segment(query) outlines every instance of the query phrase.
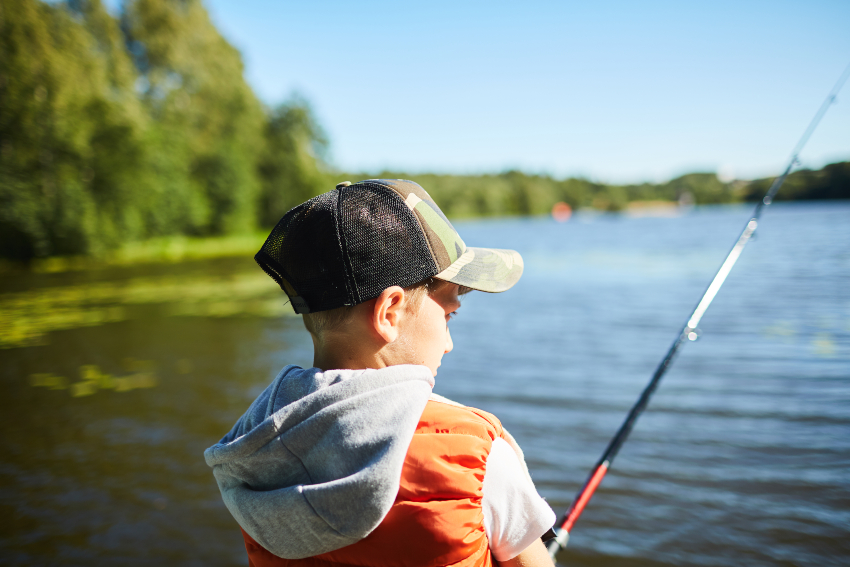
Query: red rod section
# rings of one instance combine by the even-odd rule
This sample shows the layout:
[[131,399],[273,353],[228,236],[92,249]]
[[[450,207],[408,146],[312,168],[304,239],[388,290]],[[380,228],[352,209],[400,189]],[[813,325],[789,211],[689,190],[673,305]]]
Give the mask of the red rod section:
[[561,527],[566,531],[570,532],[575,522],[581,514],[608,470],[607,461],[598,466],[589,480],[577,501],[575,505],[570,511]]

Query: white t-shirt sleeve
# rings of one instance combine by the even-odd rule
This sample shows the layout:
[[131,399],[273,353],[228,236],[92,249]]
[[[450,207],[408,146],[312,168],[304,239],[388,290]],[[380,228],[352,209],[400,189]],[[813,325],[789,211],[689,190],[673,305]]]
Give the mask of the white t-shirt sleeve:
[[482,490],[482,504],[485,530],[489,540],[490,549],[496,561],[503,561],[515,557],[553,526],[556,520],[555,513],[547,503],[540,497],[512,447],[504,439],[496,438],[493,443],[487,460]]

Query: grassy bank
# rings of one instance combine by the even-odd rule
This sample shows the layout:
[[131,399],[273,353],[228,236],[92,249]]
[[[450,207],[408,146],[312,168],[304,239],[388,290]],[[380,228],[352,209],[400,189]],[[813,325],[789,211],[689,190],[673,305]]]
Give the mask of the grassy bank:
[[11,271],[28,270],[39,273],[53,273],[78,270],[98,269],[106,267],[135,265],[149,263],[172,263],[185,261],[235,256],[252,256],[259,250],[268,234],[265,230],[249,234],[217,237],[196,237],[176,236],[156,238],[144,241],[128,243],[118,249],[100,256],[59,256],[33,260],[27,263],[21,263],[7,260],[0,263],[0,271],[7,272]]

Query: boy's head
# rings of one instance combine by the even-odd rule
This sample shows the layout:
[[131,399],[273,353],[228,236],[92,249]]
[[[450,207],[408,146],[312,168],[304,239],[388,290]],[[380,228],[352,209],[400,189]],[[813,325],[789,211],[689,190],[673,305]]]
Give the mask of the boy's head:
[[[288,295],[296,313],[305,314],[305,324],[313,337],[318,359],[320,349],[339,349],[345,335],[354,338],[368,334],[388,359],[373,361],[380,364],[426,364],[436,373],[432,354],[441,338],[432,336],[441,324],[446,352],[452,347],[446,324],[456,307],[458,294],[471,290],[502,292],[513,286],[522,274],[522,259],[516,251],[467,247],[456,231],[427,193],[415,182],[401,180],[366,180],[353,185],[347,182],[290,210],[275,227],[255,259]],[[329,361],[331,365],[345,361]]]

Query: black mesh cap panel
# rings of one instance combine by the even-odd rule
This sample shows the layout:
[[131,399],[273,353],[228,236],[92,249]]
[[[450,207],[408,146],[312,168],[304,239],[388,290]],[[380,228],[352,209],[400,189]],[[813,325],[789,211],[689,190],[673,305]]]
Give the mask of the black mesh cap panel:
[[424,236],[412,212],[396,192],[379,183],[362,182],[340,190],[339,205],[340,232],[343,248],[350,266],[357,303],[376,297],[386,288],[395,285],[406,287],[439,273]]
[[289,296],[296,313],[316,312],[355,303],[351,293],[338,234],[336,218],[338,191],[331,191],[310,200],[290,210],[277,224],[254,259],[280,286]]

